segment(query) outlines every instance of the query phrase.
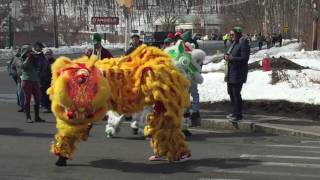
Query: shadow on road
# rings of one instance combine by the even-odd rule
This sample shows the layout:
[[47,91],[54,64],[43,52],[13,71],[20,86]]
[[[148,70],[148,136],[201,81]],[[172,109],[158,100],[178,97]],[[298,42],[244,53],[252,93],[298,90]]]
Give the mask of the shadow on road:
[[[109,169],[119,170],[120,171],[134,173],[170,173],[168,174],[177,173],[200,173],[200,171],[194,170],[198,167],[208,167],[224,169],[240,168],[249,166],[258,165],[262,161],[255,160],[235,158],[228,159],[218,158],[206,158],[204,159],[196,159],[181,163],[154,162],[146,163],[140,163],[128,162],[120,160],[112,159],[103,159],[95,161],[90,162],[91,166],[96,168]],[[67,166],[84,166],[82,165],[71,164]]]
[[54,137],[54,134],[42,133],[33,133],[25,132],[21,129],[17,128],[0,128],[0,135],[15,136],[31,137],[46,138],[50,138]]

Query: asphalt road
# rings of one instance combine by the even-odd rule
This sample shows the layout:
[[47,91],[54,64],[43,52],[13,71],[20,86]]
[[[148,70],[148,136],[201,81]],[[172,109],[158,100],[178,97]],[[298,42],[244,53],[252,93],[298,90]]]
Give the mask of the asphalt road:
[[[320,141],[312,139],[304,139],[293,137],[272,136],[267,134],[250,134],[237,132],[215,131],[209,131],[198,129],[192,129],[194,135],[188,140],[193,153],[193,160],[185,163],[171,164],[165,162],[155,163],[147,161],[147,157],[152,153],[149,146],[149,142],[138,136],[131,135],[131,131],[125,123],[119,136],[113,139],[106,139],[103,132],[105,123],[96,124],[88,141],[80,144],[74,160],[70,161],[68,167],[60,168],[54,166],[55,158],[49,152],[50,143],[53,138],[55,131],[54,117],[50,114],[41,114],[49,123],[41,124],[24,124],[24,115],[16,112],[14,85],[4,72],[0,72],[0,87],[0,117],[0,138],[1,142],[0,155],[0,179],[72,179],[174,179],[295,179],[320,179],[320,173],[318,173],[320,159],[319,157]],[[223,43],[219,41],[206,41],[199,43],[201,49],[205,50],[208,55],[214,54],[218,50],[223,51]],[[117,57],[122,54],[122,50],[116,50],[111,53]],[[73,59],[82,55],[81,54],[67,55]]]

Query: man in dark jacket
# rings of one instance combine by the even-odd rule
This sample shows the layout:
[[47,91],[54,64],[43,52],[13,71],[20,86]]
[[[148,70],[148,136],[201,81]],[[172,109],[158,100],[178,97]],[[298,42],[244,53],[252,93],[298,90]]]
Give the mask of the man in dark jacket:
[[230,31],[230,36],[232,44],[229,46],[224,58],[225,58],[226,62],[226,73],[225,80],[227,83],[228,94],[229,94],[232,107],[232,113],[227,116],[231,121],[236,122],[242,119],[242,102],[241,91],[243,83],[245,83],[247,79],[248,69],[248,62],[250,54],[250,49],[249,45],[248,40],[242,37],[242,31],[240,27],[236,27]]
[[[53,51],[50,49],[46,49],[44,54],[46,59],[47,63],[44,69],[43,77],[44,77],[42,82],[41,83],[46,92],[46,91],[51,85],[51,81],[52,77],[51,68],[52,65],[55,60],[55,59],[53,56]],[[46,94],[44,95],[46,96],[40,96],[44,99],[40,100],[44,103],[42,104],[44,108],[43,113],[51,113],[51,102],[48,95]]]
[[130,47],[125,53],[125,55],[129,55],[131,53],[138,47],[142,44],[142,40],[141,42],[140,37],[139,35],[133,35],[131,36],[132,42]]
[[93,52],[98,58],[99,59],[101,60],[107,58],[111,58],[113,57],[111,53],[101,45],[101,41],[102,39],[99,33],[95,33],[93,36],[93,40],[94,48]]
[[48,85],[48,81],[50,81],[46,75],[47,74],[47,70],[46,68],[48,64],[48,62],[43,52],[42,53],[44,46],[41,42],[36,42],[34,45],[34,57],[36,60],[36,65],[37,73],[39,78],[40,86],[40,103],[41,107],[45,109],[45,111],[50,111],[50,107],[47,102],[46,99],[48,99],[48,96],[46,92],[50,85]]
[[263,43],[264,41],[264,37],[261,32],[260,32],[257,39],[258,41],[259,50],[262,50]]

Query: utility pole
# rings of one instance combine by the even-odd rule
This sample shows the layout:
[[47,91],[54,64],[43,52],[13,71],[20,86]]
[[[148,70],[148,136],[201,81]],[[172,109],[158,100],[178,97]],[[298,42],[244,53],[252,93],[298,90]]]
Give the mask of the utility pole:
[[297,37],[299,43],[300,41],[300,24],[299,26],[300,22],[300,0],[298,0],[297,16]]
[[13,32],[13,26],[12,19],[11,15],[9,15],[8,20],[8,32],[9,30],[8,34],[9,36],[8,40],[9,48],[13,48],[13,40],[14,42],[13,37],[14,39],[13,35],[14,37]]
[[125,29],[125,50],[126,52],[129,48],[129,35],[131,30],[131,26],[130,15],[129,8],[125,7],[123,7],[125,20],[126,24]]
[[10,5],[11,9],[10,14],[9,12],[9,17],[8,21],[9,25],[9,48],[11,48],[15,49],[15,35],[16,23],[15,23],[17,16],[17,9],[19,4],[18,4],[19,2],[15,0],[13,1],[12,1]]
[[317,42],[318,40],[318,29],[319,13],[320,15],[318,8],[317,0],[313,0],[312,2],[312,6],[314,15],[313,22],[313,28],[312,45],[312,50],[317,50],[318,46]]
[[218,0],[216,0],[215,5],[216,12],[218,15],[219,11],[219,7]]
[[57,22],[56,7],[56,0],[53,0],[53,12],[54,16],[53,25],[54,29],[53,27],[53,33],[54,43],[54,47],[57,48],[59,47],[58,38],[58,32],[57,34],[58,29]]
[[132,0],[115,0],[118,2],[119,6],[123,8],[123,11],[125,19],[125,50],[126,52],[129,47],[129,36],[131,29],[131,25],[130,14],[132,6]]

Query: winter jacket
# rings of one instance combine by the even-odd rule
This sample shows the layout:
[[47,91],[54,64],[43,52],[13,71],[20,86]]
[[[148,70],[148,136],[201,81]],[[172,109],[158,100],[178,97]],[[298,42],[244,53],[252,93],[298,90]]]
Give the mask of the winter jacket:
[[125,53],[125,55],[129,55],[131,53],[144,42],[140,41],[138,45],[133,45],[132,43],[130,47]]
[[40,86],[42,83],[43,82],[47,80],[46,77],[46,68],[48,63],[46,58],[42,52],[35,54],[34,55],[36,63],[36,67],[38,76],[40,81]]
[[42,82],[43,80],[42,84],[46,86],[50,85],[51,83],[52,75],[51,71],[51,67],[52,63],[56,60],[53,58],[49,58],[51,59],[47,59],[47,63],[45,69],[44,67],[44,72],[42,78]]
[[[107,58],[112,58],[113,57],[111,53],[106,49],[103,47],[101,47],[101,57],[100,58],[101,60]],[[95,55],[99,55],[98,54],[96,50],[95,48],[94,53]]]
[[39,81],[38,73],[37,68],[36,60],[28,57],[24,59],[23,60],[22,67],[21,65],[22,71],[21,80],[38,81]]
[[234,84],[243,83],[245,83],[247,79],[248,69],[248,62],[250,54],[250,49],[248,40],[244,38],[240,38],[239,42],[233,42],[229,47],[230,52],[228,53],[233,57],[228,61],[227,66],[227,70],[225,80],[226,82]]
[[20,77],[22,72],[21,71],[22,60],[21,57],[15,56],[9,63],[7,69],[8,67],[9,76],[11,76],[16,83],[21,81]]

